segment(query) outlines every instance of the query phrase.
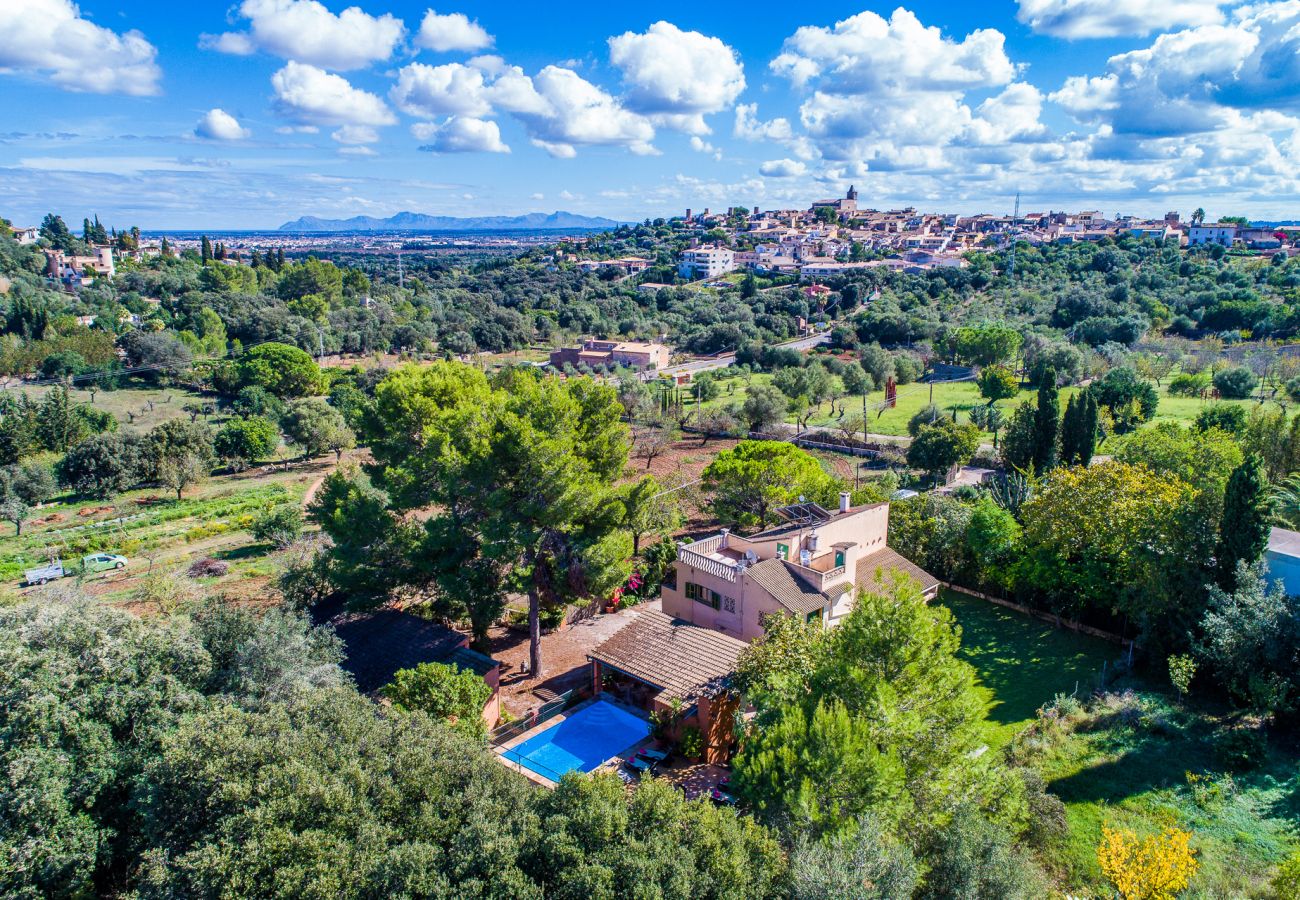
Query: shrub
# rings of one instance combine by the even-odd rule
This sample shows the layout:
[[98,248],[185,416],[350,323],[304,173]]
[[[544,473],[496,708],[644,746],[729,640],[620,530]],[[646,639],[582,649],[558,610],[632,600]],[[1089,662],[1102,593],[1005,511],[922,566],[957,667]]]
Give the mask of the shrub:
[[252,534],[257,540],[273,544],[278,549],[284,549],[291,545],[301,535],[303,527],[303,515],[300,507],[294,504],[283,504],[266,509],[255,519],[250,530]]
[[1162,834],[1139,840],[1132,830],[1102,827],[1103,837],[1097,851],[1098,861],[1103,873],[1124,900],[1171,900],[1187,887],[1198,868],[1195,852],[1190,846],[1191,833],[1171,827]]
[[1239,405],[1220,403],[1216,403],[1204,408],[1198,413],[1193,426],[1199,431],[1207,431],[1212,428],[1216,428],[1234,435],[1239,435],[1245,428],[1247,416],[1245,408]]
[[492,691],[481,676],[474,671],[443,663],[427,662],[410,669],[397,670],[391,683],[382,688],[381,692],[398,709],[405,711],[420,710],[462,732],[475,736],[483,736],[486,730],[481,711],[492,695]]
[[1169,393],[1175,396],[1196,397],[1201,395],[1210,388],[1212,381],[1209,372],[1188,373],[1184,372],[1174,376],[1169,383]]
[[1224,398],[1233,399],[1243,399],[1248,398],[1258,384],[1258,378],[1249,368],[1238,366],[1222,370],[1214,375],[1213,380],[1214,386]]
[[698,726],[690,725],[683,729],[679,742],[679,749],[684,756],[689,759],[698,759],[703,753],[704,745],[703,736]]

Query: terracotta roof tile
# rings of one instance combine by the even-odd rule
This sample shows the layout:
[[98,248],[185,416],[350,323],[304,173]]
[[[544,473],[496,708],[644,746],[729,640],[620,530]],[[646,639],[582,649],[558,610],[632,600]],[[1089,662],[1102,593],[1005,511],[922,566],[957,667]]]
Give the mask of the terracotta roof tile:
[[880,591],[888,589],[897,575],[904,575],[919,583],[923,592],[928,592],[937,588],[940,584],[939,579],[923,570],[891,548],[887,546],[882,549],[858,561],[855,580],[858,588],[870,591]]
[[713,630],[699,626],[654,610],[648,610],[637,615],[635,619],[594,649],[588,656],[649,684],[662,688],[665,694],[688,700],[715,694],[725,688],[747,643]]
[[760,561],[744,571],[784,607],[792,612],[799,614],[806,614],[823,608],[828,600],[827,596],[793,573],[782,560],[774,558]]

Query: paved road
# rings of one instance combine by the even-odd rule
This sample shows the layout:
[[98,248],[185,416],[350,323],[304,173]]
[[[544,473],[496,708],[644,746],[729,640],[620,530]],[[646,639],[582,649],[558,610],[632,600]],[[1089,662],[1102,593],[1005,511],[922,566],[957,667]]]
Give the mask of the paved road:
[[[709,358],[690,361],[645,374],[653,378],[665,375],[672,377],[681,374],[694,373],[728,367],[735,364],[736,358],[735,352],[728,352]],[[811,336],[800,338],[775,345],[802,351],[830,342],[830,332],[823,332]]]

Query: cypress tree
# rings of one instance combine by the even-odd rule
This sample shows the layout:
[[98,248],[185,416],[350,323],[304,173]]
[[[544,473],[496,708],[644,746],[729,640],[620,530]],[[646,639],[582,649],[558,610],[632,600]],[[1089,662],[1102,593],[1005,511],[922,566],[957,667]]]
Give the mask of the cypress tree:
[[1230,593],[1236,589],[1238,563],[1254,563],[1262,556],[1267,548],[1270,531],[1271,503],[1268,484],[1261,461],[1257,455],[1252,454],[1232,472],[1226,485],[1216,560],[1218,578],[1221,586]]
[[1060,431],[1060,459],[1062,464],[1067,466],[1076,465],[1079,452],[1079,439],[1081,432],[1080,410],[1077,395],[1068,398],[1061,422]]
[[208,237],[205,235],[201,237],[201,261],[203,265],[207,265],[212,260],[212,248],[211,243]]
[[1032,460],[1036,471],[1045,472],[1057,465],[1058,455],[1057,443],[1060,424],[1059,396],[1054,368],[1050,367],[1044,370],[1038,391],[1036,412],[1034,418],[1034,443]]
[[1094,454],[1097,442],[1099,422],[1099,409],[1096,400],[1090,391],[1083,393],[1083,398],[1080,404],[1081,409],[1080,430],[1076,438],[1077,444],[1078,464],[1082,466],[1088,466]]

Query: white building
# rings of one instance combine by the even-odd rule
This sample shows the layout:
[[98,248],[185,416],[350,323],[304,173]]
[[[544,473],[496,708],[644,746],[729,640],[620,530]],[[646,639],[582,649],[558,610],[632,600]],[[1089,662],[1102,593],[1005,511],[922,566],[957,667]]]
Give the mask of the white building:
[[1213,244],[1229,247],[1233,244],[1237,234],[1237,226],[1233,224],[1224,224],[1220,223],[1211,225],[1191,225],[1188,234],[1188,246],[1201,246]]
[[731,271],[736,267],[734,253],[731,249],[723,247],[702,247],[684,250],[678,272],[682,277],[694,279],[716,277]]
[[39,239],[39,230],[35,227],[28,227],[30,228],[14,229],[14,235],[18,244],[24,246],[36,244]]

